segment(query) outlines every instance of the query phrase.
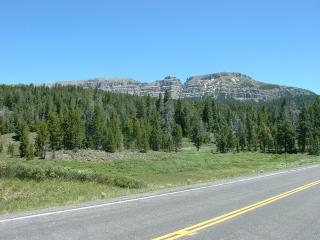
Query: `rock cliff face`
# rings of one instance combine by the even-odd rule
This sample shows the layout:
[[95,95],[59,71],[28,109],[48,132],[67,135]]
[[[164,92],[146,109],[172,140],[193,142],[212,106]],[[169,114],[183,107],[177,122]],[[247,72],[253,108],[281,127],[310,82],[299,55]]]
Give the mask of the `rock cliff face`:
[[269,84],[257,81],[246,75],[239,73],[220,72],[212,74],[197,76],[193,76],[187,79],[186,83],[182,84],[180,80],[169,75],[162,80],[158,80],[150,83],[144,83],[128,78],[101,78],[79,81],[74,81],[58,82],[58,84],[67,85],[75,85],[88,88],[96,88],[107,91],[122,93],[133,94],[141,96],[158,96],[161,92],[163,95],[165,91],[170,91],[172,98],[201,98],[210,97],[223,99],[230,98],[242,100],[267,101],[282,97],[308,96],[316,94],[314,92],[298,88]]

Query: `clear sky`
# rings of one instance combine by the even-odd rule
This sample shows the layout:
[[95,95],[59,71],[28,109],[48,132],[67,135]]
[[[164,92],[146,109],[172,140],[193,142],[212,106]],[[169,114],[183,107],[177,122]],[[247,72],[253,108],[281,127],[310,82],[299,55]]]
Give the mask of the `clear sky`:
[[130,77],[143,81],[149,81],[161,79],[167,75],[175,75],[183,81],[189,76],[222,71],[232,71],[241,72],[261,81],[307,88],[320,94],[320,0],[270,0],[266,1],[246,0],[85,0],[1,0],[0,7],[0,83],[46,83],[61,80],[71,80],[98,77]]

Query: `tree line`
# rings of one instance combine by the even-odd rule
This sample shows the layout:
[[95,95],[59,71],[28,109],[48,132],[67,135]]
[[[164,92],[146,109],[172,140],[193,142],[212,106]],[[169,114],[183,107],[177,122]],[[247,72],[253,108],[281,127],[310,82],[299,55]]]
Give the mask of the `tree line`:
[[[301,153],[320,154],[320,98],[313,99],[312,102],[299,99],[284,99],[267,103],[262,103],[214,100],[209,98],[205,99],[183,99],[173,100],[168,92],[156,98],[106,92],[96,89],[86,89],[73,86],[64,86],[58,85],[50,86],[18,85],[14,86],[0,85],[0,134],[15,133],[16,140],[20,142],[19,150],[21,157],[33,158],[34,154],[43,159],[47,151],[87,149],[87,148],[112,152],[127,150],[137,150],[141,152],[154,151],[178,151],[181,146],[183,137],[190,139],[199,151],[203,143],[213,143],[219,152],[260,151],[274,153]],[[37,132],[34,143],[29,139],[30,132]],[[12,151],[12,146],[8,146],[8,152]],[[0,142],[0,150],[4,149]]]

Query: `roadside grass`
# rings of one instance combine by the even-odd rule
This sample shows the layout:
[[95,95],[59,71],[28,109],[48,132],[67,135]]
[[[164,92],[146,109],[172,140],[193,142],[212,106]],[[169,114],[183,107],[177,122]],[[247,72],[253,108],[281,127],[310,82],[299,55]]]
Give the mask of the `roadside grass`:
[[0,213],[3,214],[28,210],[73,204],[89,201],[93,201],[101,199],[117,197],[135,193],[143,192],[142,190],[130,189],[115,187],[111,187],[106,185],[87,182],[52,180],[37,181],[33,180],[22,180],[14,178],[0,178]]
[[[183,147],[178,153],[150,152],[145,154],[134,152],[126,152],[122,154],[109,154],[102,160],[89,161],[73,157],[68,160],[33,160],[29,161],[20,159],[10,158],[4,153],[0,154],[0,213],[6,213],[50,207],[122,196],[173,187],[221,179],[261,173],[285,168],[285,156],[276,154],[265,154],[256,152],[232,153],[221,154],[217,153],[208,145],[201,148],[199,152],[189,142],[185,142]],[[320,163],[320,157],[300,154],[287,154],[288,167],[295,167],[312,164]],[[90,150],[90,154],[96,153]],[[74,156],[80,156],[78,152]],[[117,184],[118,179],[121,184]],[[137,185],[131,183],[138,183]]]

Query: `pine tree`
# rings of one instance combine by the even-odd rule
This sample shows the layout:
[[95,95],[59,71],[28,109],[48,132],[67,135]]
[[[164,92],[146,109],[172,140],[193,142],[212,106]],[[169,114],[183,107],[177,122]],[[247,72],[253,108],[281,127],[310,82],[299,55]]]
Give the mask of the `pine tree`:
[[212,99],[211,104],[211,113],[212,111],[211,122],[209,124],[209,128],[213,133],[217,131],[218,129],[218,124],[219,120],[218,113],[217,105],[214,99],[213,101]]
[[303,154],[305,151],[309,141],[310,129],[310,125],[308,117],[308,112],[305,106],[304,106],[298,118],[298,130],[297,128],[298,136],[298,143],[299,149]]
[[260,149],[264,154],[266,151],[267,147],[271,145],[272,143],[272,138],[270,130],[267,126],[263,123],[259,130],[258,136],[258,140],[260,145]]
[[283,99],[281,103],[281,105],[279,113],[279,119],[280,121],[289,120],[290,115],[289,108],[289,104],[288,99]]
[[247,140],[245,131],[243,125],[242,121],[240,121],[238,125],[237,134],[237,136],[240,150],[239,148],[239,150],[244,151],[247,145]]
[[143,99],[139,99],[136,104],[137,112],[137,117],[140,118],[144,118],[148,117],[146,115],[146,105],[144,100]]
[[21,119],[19,119],[17,125],[15,129],[15,137],[14,137],[16,141],[21,141],[22,134],[23,134],[22,132],[25,127],[26,124],[24,123],[23,122]]
[[102,146],[103,150],[109,152],[113,153],[117,151],[117,145],[115,140],[114,133],[113,133],[111,128],[107,125],[106,124],[103,130],[103,133],[104,137],[102,141]]
[[35,152],[38,157],[44,159],[45,157],[45,147],[47,143],[49,133],[48,132],[47,126],[46,122],[43,121],[38,124],[36,140],[35,141]]
[[310,146],[309,150],[309,154],[314,155],[320,155],[320,138],[315,134],[313,134],[313,136],[311,138]]
[[118,115],[116,111],[114,109],[111,114],[109,126],[112,131],[114,142],[116,147],[117,148],[115,149],[120,151],[122,148],[123,142],[123,138],[121,128],[121,123]]
[[216,140],[217,151],[221,152],[222,153],[226,153],[227,151],[227,138],[226,134],[222,131],[221,130],[217,132],[216,132],[215,136]]
[[278,152],[293,153],[296,149],[295,148],[295,140],[296,136],[295,131],[293,127],[292,118],[291,114],[289,110],[289,104],[287,99],[284,99],[281,104],[280,110],[278,114],[279,115],[276,124],[276,133],[275,137],[276,143],[276,148]]
[[202,121],[208,125],[210,125],[211,121],[212,114],[211,105],[210,105],[208,100],[206,100],[202,113]]
[[164,134],[163,139],[163,146],[165,150],[170,151],[174,148],[173,145],[173,138],[172,133],[174,121],[174,107],[171,98],[170,92],[168,91],[166,91],[164,97],[164,104],[163,115],[162,117],[164,121],[163,122],[163,130]]
[[101,104],[96,104],[94,108],[94,113],[92,121],[92,143],[95,149],[99,149],[102,147],[103,135],[103,128],[106,122],[104,116],[103,118],[103,114],[102,107],[99,105]]
[[144,121],[142,120],[140,121],[138,121],[136,125],[136,130],[137,143],[137,147],[140,152],[145,153],[148,151],[149,147],[148,139],[149,139],[148,133],[147,131],[147,127]]
[[20,157],[22,157],[22,158],[27,156],[28,155],[29,139],[29,131],[27,126],[23,126],[21,132],[20,140],[20,144],[19,149]]
[[181,126],[183,132],[183,136],[187,137],[189,135],[190,131],[190,124],[188,116],[188,111],[186,107],[183,107],[182,102],[180,99],[178,99],[176,105],[174,117],[175,118],[175,122]]
[[257,141],[256,136],[254,123],[253,116],[250,115],[252,114],[248,114],[246,124],[247,141],[248,151],[251,151],[254,147],[256,151],[256,147]]
[[162,140],[163,136],[160,124],[160,121],[158,117],[153,121],[152,128],[150,136],[150,141],[149,139],[150,144],[150,148],[154,151],[159,151],[162,145]]
[[203,124],[201,120],[198,120],[198,121],[194,127],[192,133],[192,141],[195,146],[196,146],[197,150],[198,151],[199,151],[201,146],[204,142],[205,138],[205,132]]
[[131,149],[133,147],[134,139],[135,141],[134,129],[133,122],[132,118],[126,118],[125,121],[123,128],[123,137],[124,147],[127,149]]
[[311,108],[313,115],[313,122],[314,128],[318,135],[319,133],[320,135],[320,97],[318,96],[313,104]]
[[182,130],[181,126],[178,124],[174,124],[173,132],[173,136],[174,148],[176,152],[181,148],[182,142],[182,136],[183,138]]
[[59,116],[54,113],[50,113],[52,114],[49,114],[48,124],[49,140],[50,146],[53,151],[61,149],[63,142],[63,135],[61,126],[62,124],[60,119]]
[[75,150],[79,149],[82,146],[85,135],[84,128],[84,121],[80,112],[76,107],[74,107],[70,109],[64,120],[63,127],[64,125],[64,147],[67,149],[71,150]]
[[277,141],[278,151],[282,152],[284,149],[284,152],[293,153],[295,150],[295,133],[291,124],[286,120],[285,120],[278,126],[277,130],[276,141]]
[[229,127],[227,127],[226,130],[227,141],[226,142],[226,146],[228,150],[229,151],[233,151],[235,147],[236,147],[238,143],[236,138],[231,128]]
[[162,95],[163,94],[159,93],[159,96],[156,102],[156,108],[157,112],[162,113],[163,111],[163,102]]
[[49,119],[50,114],[53,112],[54,112],[54,108],[55,106],[53,100],[51,96],[49,96],[46,103],[45,110],[45,115],[44,117],[46,120]]

